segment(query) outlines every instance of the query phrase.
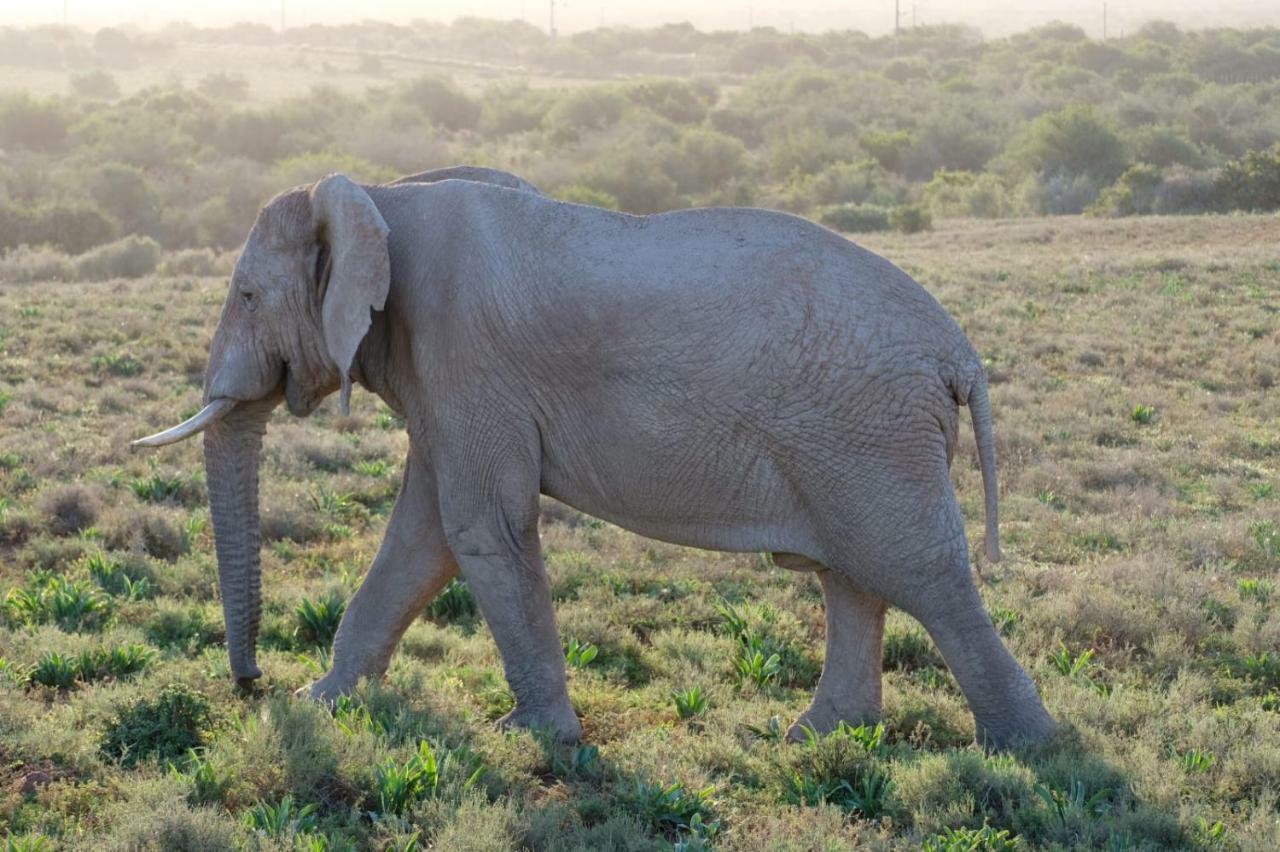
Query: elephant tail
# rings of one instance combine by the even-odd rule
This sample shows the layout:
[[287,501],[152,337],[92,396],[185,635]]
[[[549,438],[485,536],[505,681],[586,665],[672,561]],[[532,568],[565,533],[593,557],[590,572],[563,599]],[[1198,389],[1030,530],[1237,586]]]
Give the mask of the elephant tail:
[[969,405],[983,484],[985,503],[985,549],[988,560],[993,563],[1001,560],[999,535],[997,466],[992,414],[988,393],[988,387],[985,371],[979,362],[970,381],[967,395],[960,397],[958,402]]

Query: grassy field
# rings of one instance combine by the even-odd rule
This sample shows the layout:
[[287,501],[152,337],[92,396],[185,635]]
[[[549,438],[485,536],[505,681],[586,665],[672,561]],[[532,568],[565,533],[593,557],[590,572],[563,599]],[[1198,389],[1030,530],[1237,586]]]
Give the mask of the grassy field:
[[[265,611],[260,691],[237,696],[228,677],[198,441],[150,455],[130,454],[126,443],[197,409],[207,344],[225,291],[223,280],[178,278],[95,284],[0,285],[0,595],[0,832],[12,849],[505,849],[802,849],[1277,848],[1280,844],[1280,593],[1280,250],[1275,217],[949,223],[918,237],[878,235],[864,242],[910,270],[952,311],[989,362],[1000,452],[1004,563],[977,566],[992,615],[1064,728],[1055,744],[1025,754],[986,756],[972,746],[972,717],[927,637],[901,612],[889,616],[884,728],[848,730],[803,745],[785,745],[777,735],[807,703],[821,668],[823,624],[818,584],[751,555],[710,554],[652,542],[548,503],[542,533],[585,744],[567,748],[491,726],[511,704],[493,643],[464,586],[454,586],[409,630],[384,684],[369,686],[332,712],[291,696],[324,669],[335,619],[371,560],[395,496],[406,440],[397,420],[365,393],[342,418],[332,402],[307,422],[278,413],[267,438],[263,471]],[[953,475],[976,542],[982,525],[980,485],[968,430]]]

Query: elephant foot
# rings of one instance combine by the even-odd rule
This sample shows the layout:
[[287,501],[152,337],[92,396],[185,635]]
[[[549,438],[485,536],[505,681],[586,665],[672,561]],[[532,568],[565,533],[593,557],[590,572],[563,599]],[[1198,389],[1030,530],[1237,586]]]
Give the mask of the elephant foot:
[[582,724],[566,700],[563,705],[554,709],[545,707],[532,709],[519,704],[510,712],[498,720],[496,724],[503,729],[519,728],[550,733],[557,742],[566,743],[575,743],[580,740],[582,733]]
[[822,736],[828,734],[837,729],[841,722],[854,726],[879,720],[880,714],[879,707],[872,711],[861,711],[841,712],[828,705],[814,702],[796,721],[787,731],[787,741],[792,742],[806,742],[812,733]]
[[319,680],[296,691],[295,695],[309,698],[322,704],[333,705],[339,697],[350,694],[356,687],[358,679],[337,676],[331,671]]
[[1003,751],[1043,743],[1051,739],[1057,733],[1057,724],[1038,701],[1035,706],[1026,708],[1024,712],[1011,717],[996,719],[976,719],[976,741],[985,751]]

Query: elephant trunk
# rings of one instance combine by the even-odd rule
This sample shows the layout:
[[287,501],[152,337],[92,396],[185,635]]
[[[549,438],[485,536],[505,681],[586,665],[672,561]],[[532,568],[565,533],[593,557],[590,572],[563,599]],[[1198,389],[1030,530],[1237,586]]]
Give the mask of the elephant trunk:
[[261,447],[268,417],[276,402],[241,403],[204,431],[205,465],[226,629],[226,639],[233,676],[243,688],[262,675],[256,663],[256,644],[261,612],[261,579],[258,481]]

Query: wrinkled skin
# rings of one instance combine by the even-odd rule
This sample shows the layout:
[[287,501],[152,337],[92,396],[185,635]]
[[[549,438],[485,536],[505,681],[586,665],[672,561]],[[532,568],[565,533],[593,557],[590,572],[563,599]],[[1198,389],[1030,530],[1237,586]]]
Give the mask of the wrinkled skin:
[[466,579],[497,642],[516,704],[505,723],[550,729],[570,741],[582,731],[567,694],[564,661],[537,532],[539,493],[646,536],[710,550],[772,552],[783,568],[817,572],[826,602],[827,660],[811,706],[797,722],[822,731],[875,718],[881,711],[881,646],[886,606],[899,606],[921,622],[939,647],[975,714],[978,739],[994,748],[1047,737],[1055,729],[1031,682],[997,637],[972,581],[964,525],[949,478],[962,403],[971,406],[984,477],[989,555],[998,558],[993,440],[984,372],[962,330],[922,288],[890,263],[809,222],[761,210],[709,209],[636,217],[548,199],[532,191],[467,180],[361,187],[338,175],[279,196],[262,211],[237,264],[210,358],[206,399],[240,401],[206,431],[206,457],[233,671],[244,681],[260,675],[253,657],[258,605],[257,454],[268,411],[283,397],[292,413],[304,416],[350,377],[405,417],[411,445],[402,489],[380,551],[337,630],[331,671],[311,687],[312,696],[329,700],[384,672],[401,634],[441,588],[458,573]]

